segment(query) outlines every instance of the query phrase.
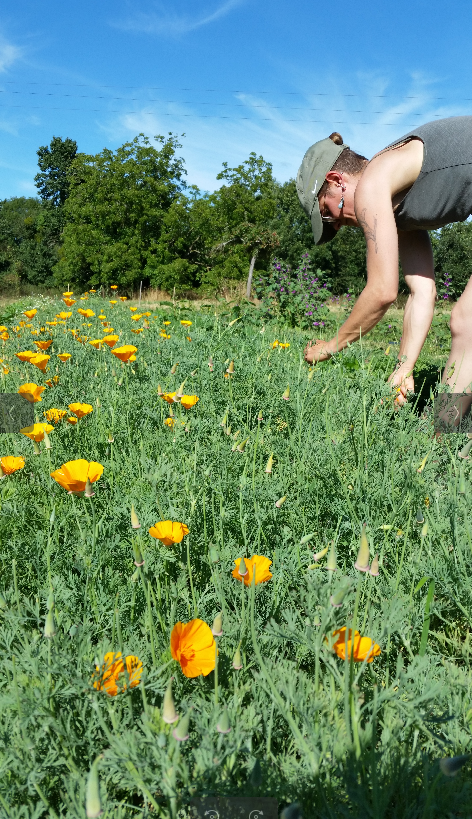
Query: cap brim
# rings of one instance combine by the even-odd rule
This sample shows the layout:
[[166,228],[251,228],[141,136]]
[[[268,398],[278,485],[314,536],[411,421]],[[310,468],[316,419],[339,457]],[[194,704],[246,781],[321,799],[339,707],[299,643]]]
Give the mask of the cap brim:
[[332,240],[336,235],[337,231],[331,223],[323,223],[317,198],[315,200],[311,216],[311,222],[315,245],[320,245]]

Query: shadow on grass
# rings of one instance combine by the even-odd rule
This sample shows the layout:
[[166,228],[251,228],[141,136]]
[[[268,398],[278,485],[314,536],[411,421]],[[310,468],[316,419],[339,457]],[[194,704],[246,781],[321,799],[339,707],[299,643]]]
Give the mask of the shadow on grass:
[[414,372],[415,388],[415,411],[420,417],[428,403],[432,404],[436,386],[440,382],[442,374],[444,368],[434,364],[425,364],[419,370]]

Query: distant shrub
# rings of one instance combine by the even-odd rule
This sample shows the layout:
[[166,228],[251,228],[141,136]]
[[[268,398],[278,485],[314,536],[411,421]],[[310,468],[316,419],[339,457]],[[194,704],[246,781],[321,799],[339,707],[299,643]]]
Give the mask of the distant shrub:
[[294,270],[275,259],[270,269],[265,273],[260,273],[255,282],[255,290],[257,297],[261,299],[271,311],[280,315],[293,326],[298,326],[304,329],[323,326],[329,314],[328,303],[332,296],[330,279],[320,270],[312,271],[308,252],[302,255],[299,266]]

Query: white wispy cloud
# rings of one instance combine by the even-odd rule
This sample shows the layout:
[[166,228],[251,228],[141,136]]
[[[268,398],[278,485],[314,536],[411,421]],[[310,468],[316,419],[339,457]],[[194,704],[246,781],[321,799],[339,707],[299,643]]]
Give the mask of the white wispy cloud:
[[155,12],[147,12],[135,11],[130,17],[110,23],[115,27],[138,33],[179,36],[212,23],[223,17],[242,4],[245,0],[225,0],[227,1],[212,9],[207,9],[198,15],[180,14],[176,12],[170,12],[162,7],[158,7]]
[[4,37],[0,36],[0,72],[4,72],[14,64],[19,59],[23,56],[23,49],[6,40]]

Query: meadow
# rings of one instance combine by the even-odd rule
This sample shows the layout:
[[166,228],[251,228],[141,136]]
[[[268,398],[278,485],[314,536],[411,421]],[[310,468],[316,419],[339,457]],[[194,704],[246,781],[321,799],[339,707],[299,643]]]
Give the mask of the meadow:
[[[189,799],[204,796],[273,796],[286,819],[423,819],[472,816],[471,752],[472,696],[470,623],[472,614],[470,480],[467,434],[434,435],[431,406],[440,366],[448,354],[447,313],[439,311],[416,372],[417,395],[399,410],[386,380],[393,367],[402,325],[387,316],[367,339],[313,368],[302,360],[309,333],[285,325],[249,304],[192,307],[169,302],[150,309],[121,299],[119,293],[64,296],[66,302],[39,297],[11,310],[0,329],[2,393],[19,393],[34,404],[35,428],[0,436],[0,592],[0,815],[22,819],[49,817],[190,817]],[[342,315],[334,313],[323,331],[327,337]]]

